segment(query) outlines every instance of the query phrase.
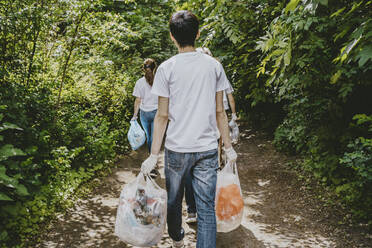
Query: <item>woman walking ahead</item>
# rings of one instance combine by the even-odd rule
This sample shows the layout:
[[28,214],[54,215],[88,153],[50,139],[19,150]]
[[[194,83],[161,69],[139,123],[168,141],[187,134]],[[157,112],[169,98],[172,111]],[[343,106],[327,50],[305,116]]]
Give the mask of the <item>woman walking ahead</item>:
[[143,68],[144,76],[137,81],[132,95],[136,97],[134,105],[134,114],[132,120],[137,118],[138,113],[140,109],[140,120],[146,134],[146,136],[148,149],[149,153],[151,150],[154,121],[158,106],[158,96],[151,93],[154,77],[157,65],[154,59],[149,58],[144,61]]

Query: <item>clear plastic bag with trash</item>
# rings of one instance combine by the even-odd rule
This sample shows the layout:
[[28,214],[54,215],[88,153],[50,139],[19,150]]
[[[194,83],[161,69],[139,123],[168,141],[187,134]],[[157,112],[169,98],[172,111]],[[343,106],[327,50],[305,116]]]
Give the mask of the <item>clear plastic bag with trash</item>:
[[244,205],[240,184],[236,163],[227,163],[222,170],[218,172],[217,177],[216,200],[216,208],[217,230],[219,232],[229,232],[239,227],[241,223],[243,215]]
[[145,133],[137,121],[138,120],[131,120],[130,123],[131,124],[127,135],[129,142],[133,150],[136,150],[144,144],[146,140],[146,136]]
[[120,196],[115,226],[115,235],[119,237],[124,242],[131,245],[143,247],[150,247],[156,245],[162,238],[166,225],[167,203],[167,195],[166,191],[158,186],[151,178],[140,173],[134,181],[124,187]]
[[239,139],[239,128],[237,122],[232,119],[229,123],[230,135],[232,143],[237,143]]

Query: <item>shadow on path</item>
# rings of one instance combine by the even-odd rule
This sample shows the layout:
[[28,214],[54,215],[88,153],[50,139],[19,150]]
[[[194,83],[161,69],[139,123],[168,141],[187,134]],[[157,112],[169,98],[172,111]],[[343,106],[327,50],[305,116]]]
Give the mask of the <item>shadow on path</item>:
[[[288,170],[285,165],[288,159],[274,150],[270,142],[258,134],[248,129],[241,128],[241,140],[237,146],[239,175],[245,202],[244,217],[241,226],[231,233],[217,233],[217,248],[250,248],[273,247],[368,247],[365,242],[358,243],[358,237],[351,238],[340,238],[343,233],[332,232],[332,230],[319,212],[318,203],[305,195],[294,173]],[[93,189],[87,198],[78,200],[73,208],[53,222],[49,231],[42,237],[43,241],[36,247],[85,247],[118,247],[123,248],[132,246],[124,244],[114,234],[114,226],[119,195],[123,186],[135,179],[140,169],[141,164],[147,156],[145,145],[137,152],[133,152],[120,161],[118,168],[114,169],[109,177],[94,180],[100,180],[99,186]],[[196,237],[196,226],[190,226],[184,223],[186,247],[195,247]],[[166,231],[161,241],[156,247],[171,247],[171,241]],[[159,162],[161,176],[156,179],[160,186],[164,188],[163,156]],[[184,216],[186,216],[186,210],[184,206]]]

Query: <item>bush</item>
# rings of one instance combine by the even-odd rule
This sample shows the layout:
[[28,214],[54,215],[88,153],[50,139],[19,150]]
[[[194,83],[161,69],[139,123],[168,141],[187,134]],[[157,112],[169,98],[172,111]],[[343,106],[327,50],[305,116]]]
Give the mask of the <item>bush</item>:
[[43,225],[59,211],[70,205],[72,196],[78,187],[95,176],[97,172],[112,165],[117,155],[129,151],[126,135],[133,109],[134,98],[131,94],[135,83],[142,75],[141,65],[146,57],[154,57],[160,63],[174,53],[175,49],[170,40],[166,20],[174,7],[172,3],[154,1],[77,1],[74,5],[70,2],[36,1],[37,0],[4,2],[0,11],[0,31],[3,37],[0,41],[0,116],[0,247],[32,245]]

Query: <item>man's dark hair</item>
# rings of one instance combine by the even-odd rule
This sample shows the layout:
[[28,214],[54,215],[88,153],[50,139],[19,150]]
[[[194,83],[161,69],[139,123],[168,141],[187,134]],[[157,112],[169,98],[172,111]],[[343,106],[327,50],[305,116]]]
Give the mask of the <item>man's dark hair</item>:
[[197,17],[191,12],[186,10],[175,12],[172,16],[169,23],[170,31],[173,36],[176,40],[180,47],[193,46],[195,46],[195,41],[199,28],[199,22]]

